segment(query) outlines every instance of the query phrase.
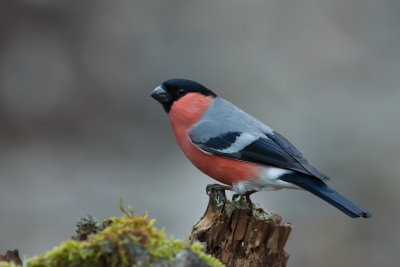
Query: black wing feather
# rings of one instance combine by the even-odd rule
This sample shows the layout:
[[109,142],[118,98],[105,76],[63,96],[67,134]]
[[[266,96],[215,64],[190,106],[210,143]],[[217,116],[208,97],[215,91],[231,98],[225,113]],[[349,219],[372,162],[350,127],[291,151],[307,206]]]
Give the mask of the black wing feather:
[[287,140],[287,139],[277,132],[273,131],[273,134],[266,134],[267,136],[275,142],[284,150],[296,160],[304,169],[308,171],[311,175],[321,179],[322,180],[329,180],[329,177],[324,174],[320,172],[314,167],[310,164],[308,162],[304,157],[300,151],[298,151],[296,147]]
[[204,145],[204,146],[211,147],[214,149],[225,149],[229,147],[235,142],[237,137],[242,133],[238,132],[229,132],[223,135],[212,138],[210,138]]
[[278,146],[273,140],[265,138],[259,138],[238,152],[238,159],[245,161],[256,163],[264,165],[269,165],[284,168],[296,170],[302,170],[301,165],[295,160],[287,153]]
[[343,212],[349,216],[354,218],[361,217],[367,218],[371,217],[371,213],[363,209],[339,194],[335,191],[329,187],[321,180],[311,176],[299,174],[298,173],[294,174],[286,174],[278,178],[286,182],[292,183],[308,191],[326,201]]
[[322,180],[327,180],[326,176],[319,173],[315,168],[311,166],[297,149],[279,134],[269,136],[261,137],[248,145],[241,150],[234,153],[228,153],[224,152],[224,149],[229,148],[234,143],[236,139],[242,133],[238,132],[230,132],[219,136],[211,138],[205,142],[201,142],[191,139],[193,143],[199,146],[205,152],[230,158],[258,164],[277,167],[296,171],[313,176]]

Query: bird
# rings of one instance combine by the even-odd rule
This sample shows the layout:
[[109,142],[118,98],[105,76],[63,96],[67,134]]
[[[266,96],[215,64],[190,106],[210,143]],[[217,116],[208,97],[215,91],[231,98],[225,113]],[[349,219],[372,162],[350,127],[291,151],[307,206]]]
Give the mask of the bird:
[[221,183],[214,186],[227,190],[231,190],[238,194],[248,196],[257,191],[273,191],[286,188],[291,189],[303,189],[324,200],[352,218],[362,217],[366,218],[371,217],[371,213],[360,207],[333,190],[327,184],[329,177],[319,171],[308,162],[299,150],[284,137],[265,124],[216,94],[208,88],[197,82],[190,80],[178,78],[173,78],[163,82],[151,92],[151,96],[159,102],[167,114],[177,142],[183,152],[192,164],[205,174]]

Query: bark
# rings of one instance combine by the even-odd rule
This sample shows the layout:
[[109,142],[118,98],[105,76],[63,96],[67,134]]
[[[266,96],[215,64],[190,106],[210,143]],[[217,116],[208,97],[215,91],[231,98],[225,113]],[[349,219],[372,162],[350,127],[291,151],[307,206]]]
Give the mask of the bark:
[[16,264],[21,264],[22,266],[22,262],[19,255],[19,251],[16,249],[12,251],[8,250],[6,254],[4,255],[0,255],[0,263],[1,261],[10,262],[14,262]]
[[281,222],[282,220],[279,215],[270,213],[261,208],[257,208],[248,197],[241,196],[238,200],[227,201],[225,195],[224,191],[213,189],[209,191],[209,203],[206,212],[199,222],[193,228],[190,237],[190,241],[199,241],[205,245],[205,252],[221,260],[227,267],[240,266],[246,267],[255,266],[271,266],[275,267],[286,266],[288,261],[289,255],[284,249],[292,228],[291,224]]

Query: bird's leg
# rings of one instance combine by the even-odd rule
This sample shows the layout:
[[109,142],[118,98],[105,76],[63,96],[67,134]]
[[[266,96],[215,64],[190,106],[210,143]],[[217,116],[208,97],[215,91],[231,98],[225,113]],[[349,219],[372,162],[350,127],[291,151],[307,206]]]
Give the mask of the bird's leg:
[[248,203],[250,203],[252,207],[252,203],[252,202],[250,198],[250,195],[258,191],[253,190],[252,191],[248,191],[244,194]]
[[232,197],[232,201],[234,201],[238,198],[242,196],[242,194],[236,193],[238,194],[233,194]]
[[206,187],[206,191],[207,195],[209,195],[211,190],[213,190],[216,192],[219,199],[222,200],[224,206],[226,202],[225,194],[221,191],[230,190],[232,190],[232,186],[223,185],[219,184],[208,184]]
[[235,201],[236,199],[242,197],[240,196],[244,196],[246,198],[246,202],[248,203],[251,210],[252,210],[253,206],[253,204],[250,198],[250,195],[258,191],[253,190],[252,191],[248,191],[243,194],[234,194],[232,197],[232,201]]

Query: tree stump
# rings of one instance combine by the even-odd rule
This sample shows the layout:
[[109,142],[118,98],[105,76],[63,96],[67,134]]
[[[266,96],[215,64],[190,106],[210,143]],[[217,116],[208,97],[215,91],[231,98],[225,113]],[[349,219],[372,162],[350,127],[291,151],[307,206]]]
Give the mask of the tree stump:
[[260,266],[271,266],[276,267],[287,266],[289,255],[284,248],[293,227],[287,223],[281,223],[282,219],[278,214],[270,213],[261,208],[257,208],[248,197],[240,196],[238,199],[230,201],[226,200],[225,192],[221,190],[211,189],[209,192],[209,201],[207,209],[205,213],[198,223],[193,228],[190,237],[190,241],[198,241],[204,244],[206,253],[212,255],[217,258],[228,267],[239,266],[249,267]]
[[[16,249],[14,250],[8,250],[5,255],[0,255],[0,263],[1,261],[8,262],[14,262],[14,264],[17,264],[22,265],[22,262],[19,255],[19,251]],[[1,266],[1,262],[0,264]]]

